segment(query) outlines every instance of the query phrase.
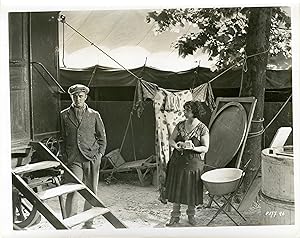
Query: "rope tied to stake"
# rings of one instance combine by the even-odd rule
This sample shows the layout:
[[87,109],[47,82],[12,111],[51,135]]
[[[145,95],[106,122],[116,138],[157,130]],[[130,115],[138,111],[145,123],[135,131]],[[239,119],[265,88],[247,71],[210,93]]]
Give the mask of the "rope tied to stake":
[[[252,138],[262,135],[270,125],[271,125],[281,112],[290,100],[292,96],[292,93],[281,107],[279,110],[271,120],[266,127],[257,132],[247,133],[249,134],[248,139],[251,138]],[[264,117],[262,120],[263,121],[258,121],[252,120],[252,122],[259,123],[257,122],[262,122],[264,121]]]

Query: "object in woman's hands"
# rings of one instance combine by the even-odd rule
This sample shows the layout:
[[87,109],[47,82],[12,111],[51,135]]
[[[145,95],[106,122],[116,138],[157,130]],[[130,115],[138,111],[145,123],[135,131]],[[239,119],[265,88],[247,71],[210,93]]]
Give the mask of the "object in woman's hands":
[[194,149],[194,145],[192,141],[190,140],[186,140],[184,144],[184,149],[189,150],[193,150]]
[[180,141],[176,143],[176,144],[179,149],[184,149],[185,145],[185,142]]

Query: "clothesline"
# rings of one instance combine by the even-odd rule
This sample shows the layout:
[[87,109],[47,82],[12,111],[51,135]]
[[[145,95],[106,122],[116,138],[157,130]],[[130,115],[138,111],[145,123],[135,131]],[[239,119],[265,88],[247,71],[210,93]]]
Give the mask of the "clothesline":
[[[94,43],[77,30],[69,24],[66,21],[65,16],[61,15],[58,19],[58,21],[62,23],[64,29],[64,24],[65,24],[78,34],[92,45],[116,63],[126,71],[133,76],[138,80],[142,80],[142,78],[135,75],[132,71],[128,69],[116,60]],[[247,59],[255,56],[269,52],[269,48],[265,51],[253,54],[249,56],[247,56],[242,59],[235,64],[228,68],[224,71],[219,74],[212,79],[207,82],[210,83],[214,81],[216,79],[230,70],[238,64],[244,61],[243,67],[247,63],[246,61]]]

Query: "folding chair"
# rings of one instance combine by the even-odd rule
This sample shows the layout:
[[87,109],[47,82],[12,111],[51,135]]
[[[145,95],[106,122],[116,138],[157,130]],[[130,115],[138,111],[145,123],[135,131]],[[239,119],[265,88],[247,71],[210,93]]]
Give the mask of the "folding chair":
[[[210,198],[219,208],[218,210],[207,224],[207,226],[210,225],[213,220],[223,211],[227,216],[234,224],[238,226],[238,223],[224,210],[228,205],[234,209],[242,219],[246,221],[245,217],[233,206],[231,202],[233,197],[237,194],[238,190],[242,184],[245,176],[245,172],[251,160],[251,158],[244,166],[243,170],[235,168],[224,168],[211,170],[203,174],[201,178],[208,192],[208,195]],[[216,201],[215,196],[219,196],[223,197],[225,201],[222,206]],[[219,176],[223,175],[224,179]],[[216,181],[219,180],[219,182]]]
[[156,164],[155,156],[151,155],[151,156],[145,159],[138,160],[127,162],[125,161],[120,152],[118,148],[105,155],[104,158],[106,159],[106,164],[109,160],[110,165],[114,168],[107,168],[107,164],[103,165],[105,166],[100,171],[100,173],[111,173],[109,177],[105,180],[108,185],[114,177],[113,176],[114,173],[126,172],[129,171],[136,170],[138,175],[139,180],[142,186],[143,185],[144,185],[146,175],[153,169],[157,167],[157,162]]

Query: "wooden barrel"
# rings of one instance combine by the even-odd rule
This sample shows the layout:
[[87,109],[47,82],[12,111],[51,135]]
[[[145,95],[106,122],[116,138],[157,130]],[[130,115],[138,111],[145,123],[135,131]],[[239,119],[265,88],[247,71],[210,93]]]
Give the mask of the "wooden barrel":
[[295,222],[294,202],[288,202],[271,198],[265,195],[260,191],[259,196],[260,200],[261,214],[261,224],[264,225],[293,225]]
[[294,224],[294,163],[291,146],[285,146],[287,147],[268,148],[263,150],[261,154],[262,159],[261,163],[262,169],[262,187],[260,193],[261,219],[261,223],[264,225],[289,225]]
[[261,163],[262,169],[262,193],[269,197],[280,200],[290,202],[294,202],[294,161],[293,156],[288,156],[288,153],[284,152],[291,147],[279,147],[271,149],[269,148],[263,150],[261,155],[262,159]]

